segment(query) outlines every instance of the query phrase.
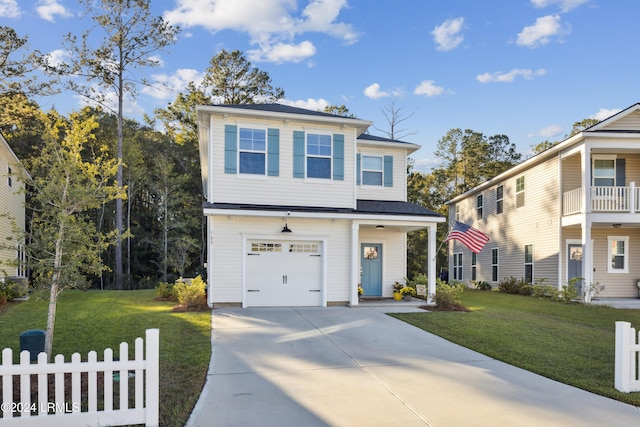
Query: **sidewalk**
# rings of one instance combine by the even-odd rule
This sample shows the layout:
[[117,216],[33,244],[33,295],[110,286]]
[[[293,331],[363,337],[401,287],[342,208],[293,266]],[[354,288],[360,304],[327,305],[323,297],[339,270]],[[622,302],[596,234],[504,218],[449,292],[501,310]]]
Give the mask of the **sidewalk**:
[[[638,408],[574,388],[508,365],[454,344],[384,314],[386,307],[322,308],[217,309],[213,311],[213,353],[206,384],[187,426],[403,426],[619,426],[640,425],[640,412]],[[405,306],[402,311],[423,310]]]

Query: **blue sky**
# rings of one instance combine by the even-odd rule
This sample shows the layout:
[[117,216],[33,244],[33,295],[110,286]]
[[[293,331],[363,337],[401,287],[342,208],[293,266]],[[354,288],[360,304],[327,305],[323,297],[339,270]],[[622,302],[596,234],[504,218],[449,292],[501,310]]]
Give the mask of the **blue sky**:
[[[559,140],[570,131],[573,123],[586,118],[603,118],[640,101],[640,56],[638,46],[640,1],[634,0],[254,0],[153,0],[152,11],[182,29],[177,43],[157,56],[162,66],[143,71],[149,79],[170,85],[174,91],[142,89],[136,99],[127,102],[128,116],[140,120],[143,113],[151,114],[154,108],[166,106],[189,81],[199,81],[211,58],[222,49],[243,51],[252,64],[269,73],[275,85],[285,89],[285,103],[311,109],[322,109],[325,105],[344,104],[358,117],[375,122],[370,133],[380,135],[389,127],[383,111],[393,103],[409,118],[399,126],[409,134],[404,140],[422,145],[422,149],[412,155],[419,170],[426,171],[438,164],[433,154],[438,141],[452,128],[472,129],[487,135],[506,134],[525,156],[530,155],[531,146],[545,140]],[[28,36],[30,46],[63,61],[62,37],[67,31],[80,35],[91,23],[81,15],[84,9],[74,0],[0,0],[0,23],[14,28],[19,35]],[[65,113],[83,106],[73,92],[40,100],[42,108],[54,107]]]

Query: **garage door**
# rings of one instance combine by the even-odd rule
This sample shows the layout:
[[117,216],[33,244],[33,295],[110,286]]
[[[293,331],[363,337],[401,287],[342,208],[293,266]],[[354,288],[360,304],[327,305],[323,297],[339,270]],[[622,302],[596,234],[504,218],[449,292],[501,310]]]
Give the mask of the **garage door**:
[[262,241],[254,240],[248,242],[248,251],[246,255],[246,294],[245,305],[254,307],[261,306],[320,306],[322,302],[322,243],[311,241]]

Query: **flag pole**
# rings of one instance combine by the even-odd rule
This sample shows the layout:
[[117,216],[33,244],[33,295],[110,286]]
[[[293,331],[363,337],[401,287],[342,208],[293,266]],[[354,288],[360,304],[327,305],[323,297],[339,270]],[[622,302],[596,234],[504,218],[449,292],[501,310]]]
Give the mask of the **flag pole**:
[[433,259],[435,259],[440,250],[446,241],[446,240],[449,235],[455,224],[456,220],[454,220],[453,224],[450,226],[446,236],[445,237],[441,242],[439,246],[435,252]]

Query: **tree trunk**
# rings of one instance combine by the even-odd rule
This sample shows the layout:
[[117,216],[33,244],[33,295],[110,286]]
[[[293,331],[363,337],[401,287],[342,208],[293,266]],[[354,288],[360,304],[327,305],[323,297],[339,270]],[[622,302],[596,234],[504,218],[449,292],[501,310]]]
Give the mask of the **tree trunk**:
[[53,273],[51,281],[50,296],[49,301],[47,321],[47,328],[45,338],[45,351],[47,355],[47,362],[50,363],[52,354],[52,347],[54,332],[57,303],[57,299],[59,294],[59,288],[60,270],[62,266],[62,262],[64,233],[64,225],[62,221],[59,226],[58,238],[56,241]]
[[[116,289],[123,290],[123,267],[122,263],[123,259],[122,243],[123,225],[123,203],[122,198],[116,198],[116,218],[115,261],[115,267],[114,271],[115,285]],[[121,190],[123,186],[123,168],[122,164],[123,156],[123,99],[124,93],[123,78],[122,71],[118,75],[118,108],[117,131],[117,159],[119,163],[116,176],[116,186]],[[123,58],[121,53],[120,58]]]

